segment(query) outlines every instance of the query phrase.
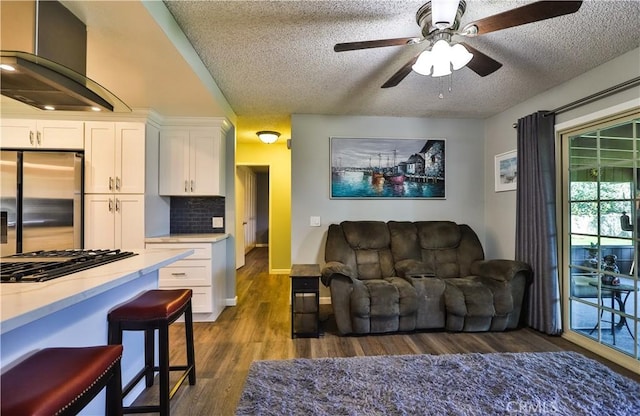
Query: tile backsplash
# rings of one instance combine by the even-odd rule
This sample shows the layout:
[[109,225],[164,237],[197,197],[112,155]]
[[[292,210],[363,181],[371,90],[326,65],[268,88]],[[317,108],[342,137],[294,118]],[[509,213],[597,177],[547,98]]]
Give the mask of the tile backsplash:
[[180,197],[172,196],[170,204],[170,233],[175,234],[210,233],[225,233],[224,227],[220,228],[212,228],[212,217],[224,217],[225,211],[225,197]]

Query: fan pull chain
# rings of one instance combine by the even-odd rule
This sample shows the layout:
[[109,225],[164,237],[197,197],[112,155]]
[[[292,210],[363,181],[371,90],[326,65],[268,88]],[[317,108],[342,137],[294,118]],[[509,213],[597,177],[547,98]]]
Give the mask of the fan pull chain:
[[443,99],[444,98],[443,89],[443,81],[442,77],[439,77],[439,83],[440,91],[438,97],[439,99]]

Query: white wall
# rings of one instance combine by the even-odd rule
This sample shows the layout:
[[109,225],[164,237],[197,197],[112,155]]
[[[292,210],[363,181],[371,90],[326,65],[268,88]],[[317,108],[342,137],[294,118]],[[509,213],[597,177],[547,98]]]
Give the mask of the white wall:
[[[292,263],[324,263],[324,246],[328,224],[349,220],[449,220],[469,224],[478,234],[482,242],[484,234],[484,193],[483,174],[484,124],[482,120],[460,119],[445,119],[292,115],[292,202],[291,210],[292,232]],[[330,136],[353,137],[419,138],[446,138],[446,200],[330,200],[330,179],[329,140]],[[321,216],[321,227],[309,227],[309,216]]]
[[[511,126],[520,118],[540,110],[551,110],[634,78],[640,76],[640,49],[635,49],[573,79],[486,120],[485,125],[485,163],[486,168],[484,182],[485,192],[485,224],[486,228],[485,253],[488,258],[513,258],[515,242],[515,205],[516,191],[494,193],[494,155],[516,149],[516,130]],[[556,116],[556,123],[563,123],[630,100],[640,98],[640,87],[635,87]]]

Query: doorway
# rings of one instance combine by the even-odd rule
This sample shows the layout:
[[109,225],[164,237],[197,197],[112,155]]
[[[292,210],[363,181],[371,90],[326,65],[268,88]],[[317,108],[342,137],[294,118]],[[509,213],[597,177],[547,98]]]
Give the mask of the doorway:
[[566,295],[568,331],[585,338],[590,349],[603,347],[630,357],[637,363],[640,358],[640,347],[638,333],[640,329],[639,302],[640,282],[637,264],[638,231],[640,179],[640,118],[635,114],[615,117],[566,132],[561,136],[565,165],[563,181],[565,198],[563,210],[565,243],[564,268],[566,283],[569,289]]
[[269,247],[269,166],[256,165],[236,166],[237,200],[236,233],[238,237],[236,251],[236,269],[244,266],[246,254],[256,247]]

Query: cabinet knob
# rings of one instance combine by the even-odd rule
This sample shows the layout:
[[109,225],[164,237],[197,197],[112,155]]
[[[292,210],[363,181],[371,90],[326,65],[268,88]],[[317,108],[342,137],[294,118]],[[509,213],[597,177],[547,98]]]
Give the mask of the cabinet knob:
[[109,177],[109,181],[108,186],[109,190],[113,190],[113,178],[111,177]]
[[31,131],[29,133],[29,140],[31,145],[35,144],[34,143],[34,133],[35,132]]
[[186,273],[182,272],[174,272],[170,274],[173,276],[186,276]]
[[190,185],[191,192],[194,192],[194,180],[192,180],[190,181],[191,187]]
[[120,178],[118,177],[116,177],[115,182],[115,187],[117,191],[119,191],[121,187],[120,184]]
[[38,145],[42,144],[41,143],[41,139],[42,137],[41,132],[38,131],[36,134],[37,142]]
[[120,210],[120,203],[119,199],[116,198],[115,201],[115,208],[116,212],[119,212]]
[[189,181],[185,180],[185,184],[184,189],[185,192],[188,192],[188,182]]
[[113,202],[111,198],[109,198],[108,207],[109,212],[112,212],[113,210]]

